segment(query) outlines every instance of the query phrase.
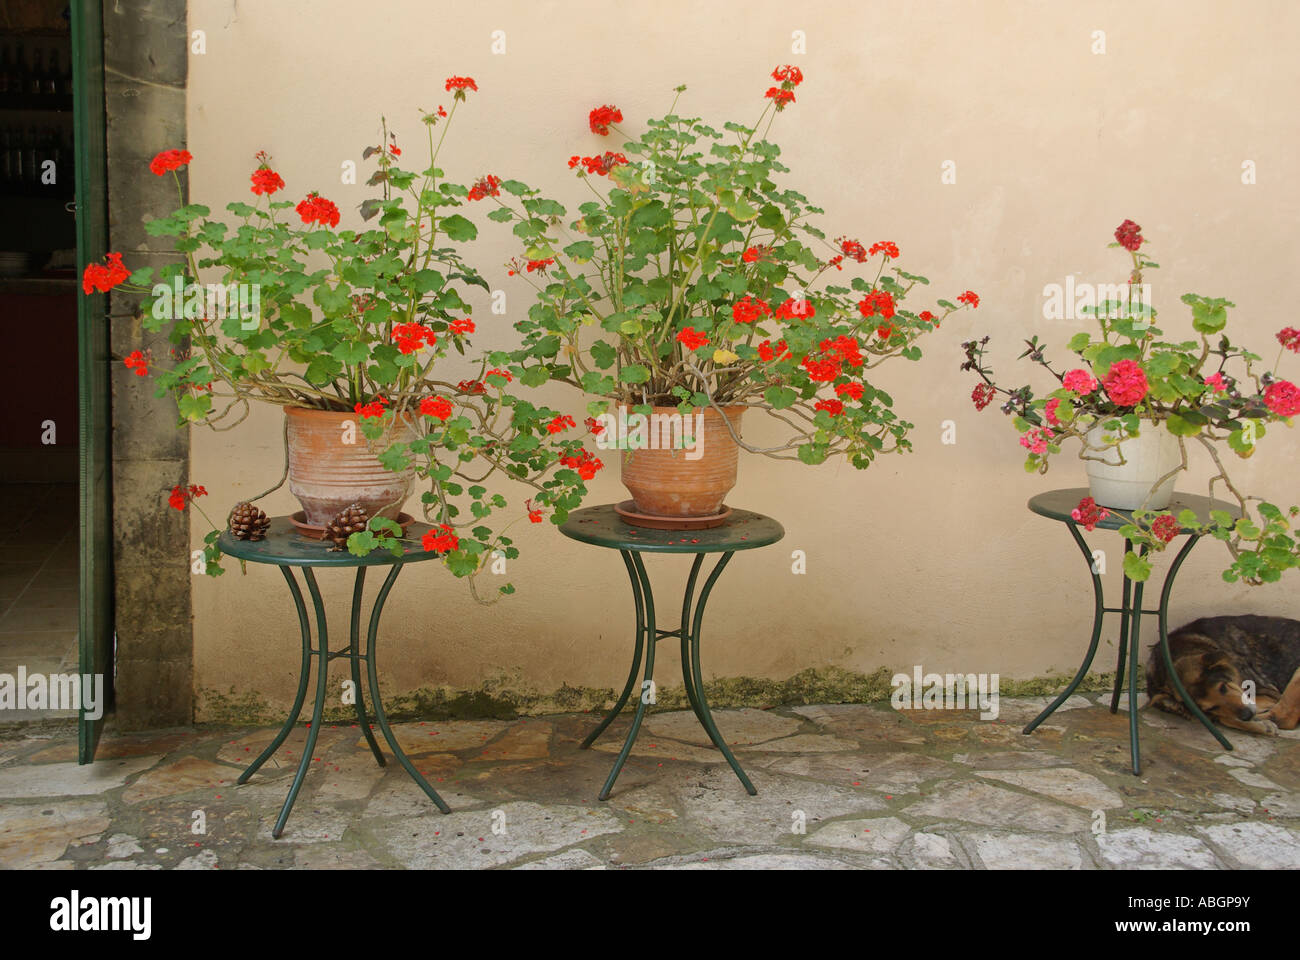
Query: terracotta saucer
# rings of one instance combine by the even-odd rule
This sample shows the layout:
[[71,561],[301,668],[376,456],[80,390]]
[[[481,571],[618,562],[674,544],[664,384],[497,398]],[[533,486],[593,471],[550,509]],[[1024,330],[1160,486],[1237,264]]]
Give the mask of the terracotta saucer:
[[618,516],[630,525],[663,530],[695,530],[712,528],[723,525],[732,514],[732,510],[724,504],[721,512],[716,514],[696,517],[676,517],[638,513],[634,501],[629,499],[615,505],[614,509]]
[[[301,510],[291,515],[290,520],[299,535],[306,539],[322,541],[326,539],[326,526],[310,524],[306,521],[305,511]],[[396,519],[401,528],[403,537],[414,520],[413,516],[406,513],[400,513]]]

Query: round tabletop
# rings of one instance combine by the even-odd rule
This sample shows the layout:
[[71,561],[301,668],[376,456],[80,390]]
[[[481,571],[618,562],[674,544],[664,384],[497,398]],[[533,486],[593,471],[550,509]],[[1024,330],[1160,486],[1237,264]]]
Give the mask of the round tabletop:
[[580,508],[572,512],[560,527],[560,532],[574,540],[599,546],[640,552],[689,553],[727,552],[757,548],[775,543],[783,538],[784,530],[780,523],[769,517],[751,511],[734,509],[726,522],[717,527],[695,530],[664,530],[630,525],[617,515],[613,504]]
[[227,530],[221,534],[218,544],[222,552],[234,558],[251,562],[300,567],[352,567],[411,562],[439,558],[441,553],[423,550],[420,539],[430,528],[428,524],[412,522],[402,542],[404,553],[400,558],[385,549],[375,549],[365,556],[357,556],[345,550],[331,550],[331,541],[305,538],[296,530],[287,516],[272,517],[266,536],[258,541],[238,540]]
[[[1092,495],[1087,487],[1054,490],[1036,495],[1027,502],[1031,512],[1059,521],[1072,522],[1071,511],[1075,509],[1081,500]],[[1175,493],[1170,503],[1165,509],[1172,512],[1176,518],[1182,510],[1192,510],[1202,522],[1207,522],[1211,511],[1225,511],[1235,518],[1240,516],[1241,511],[1237,504],[1197,495]],[[1131,521],[1132,509],[1117,512],[1118,508],[1107,508],[1101,505],[1109,513],[1095,526],[1108,530],[1117,530]],[[1186,533],[1193,532],[1184,527],[1180,531]]]

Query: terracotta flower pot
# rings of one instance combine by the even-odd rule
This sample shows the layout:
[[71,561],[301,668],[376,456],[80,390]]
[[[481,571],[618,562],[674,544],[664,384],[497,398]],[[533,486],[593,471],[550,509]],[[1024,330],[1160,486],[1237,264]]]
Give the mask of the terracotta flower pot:
[[[646,419],[645,441],[639,441],[630,410],[625,407],[620,413],[620,428],[625,417],[629,423],[627,434],[620,438],[637,448],[619,451],[622,482],[630,492],[638,513],[677,518],[706,517],[721,513],[726,496],[736,484],[739,448],[717,410],[708,407],[684,418],[673,407],[655,407],[653,417]],[[739,436],[743,405],[724,408],[735,434]]]
[[[357,503],[369,514],[395,518],[410,493],[415,475],[414,467],[398,473],[388,471],[371,451],[355,413],[286,407],[285,412],[288,426],[289,488],[304,508],[308,524],[324,525],[350,504]],[[415,439],[415,431],[407,421],[390,428],[399,440]],[[376,441],[376,449],[382,451],[385,441]],[[346,421],[352,421],[355,426],[347,431]],[[350,436],[355,440],[351,443],[344,442]]]

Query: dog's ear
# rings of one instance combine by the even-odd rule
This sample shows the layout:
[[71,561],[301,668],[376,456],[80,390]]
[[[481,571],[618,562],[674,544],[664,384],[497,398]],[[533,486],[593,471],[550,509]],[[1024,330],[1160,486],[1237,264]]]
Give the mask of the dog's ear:
[[1207,683],[1216,683],[1224,681],[1235,681],[1238,675],[1238,670],[1231,660],[1216,652],[1206,652],[1201,655],[1200,662],[1201,673]]

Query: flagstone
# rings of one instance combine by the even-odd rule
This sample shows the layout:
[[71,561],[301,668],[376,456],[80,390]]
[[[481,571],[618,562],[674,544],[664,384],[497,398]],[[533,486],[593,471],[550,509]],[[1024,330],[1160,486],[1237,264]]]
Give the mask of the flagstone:
[[[801,727],[800,721],[774,713],[753,708],[712,710],[715,724],[726,743],[731,747],[753,745],[793,734]],[[692,744],[711,745],[712,740],[691,710],[651,714],[645,723],[645,730],[657,737],[666,737]]]
[[955,855],[947,838],[941,835],[918,830],[902,844],[897,853],[911,867],[922,869],[951,869],[960,867],[961,863]]
[[97,800],[57,801],[18,805],[12,804],[0,807],[0,869],[22,868],[58,860],[73,842],[94,842],[111,824],[105,801]]
[[868,705],[850,704],[795,706],[792,711],[807,717],[833,734],[870,742],[888,741],[893,743],[922,744],[926,742],[925,736],[917,727],[903,719],[896,710]]
[[1069,759],[1056,754],[1040,751],[987,751],[975,753],[960,753],[953,756],[955,762],[985,770],[1006,770],[1047,768],[1068,765]]
[[1272,816],[1286,818],[1300,818],[1300,794],[1292,792],[1268,794],[1260,800],[1260,807]]
[[[634,745],[628,756],[650,758],[657,761],[684,761],[694,763],[726,763],[725,758],[711,743],[706,747],[655,737],[643,732]],[[606,754],[617,754],[623,749],[623,738],[611,735],[614,731],[610,731],[590,748],[595,751]]]
[[937,819],[954,819],[991,826],[1016,827],[1028,830],[1062,833],[1073,833],[1088,829],[1089,820],[1078,811],[980,782],[947,781],[938,785],[932,795],[905,808],[904,815]]
[[[997,719],[1013,725],[1022,725],[1034,719],[1054,701],[1055,697],[1039,696],[1035,697],[999,697]],[[1069,711],[1095,707],[1094,703],[1082,695],[1074,694],[1061,704],[1051,716],[1055,718]]]
[[482,751],[472,758],[476,762],[488,762],[535,759],[548,757],[553,728],[552,723],[536,720],[523,720],[514,725],[502,736],[484,747]]
[[1011,771],[977,770],[977,775],[1018,786],[1088,810],[1117,808],[1124,805],[1123,799],[1114,791],[1095,776],[1074,769],[1061,767],[1045,770]]
[[1103,860],[1113,866],[1130,869],[1217,869],[1219,865],[1210,849],[1198,838],[1170,832],[1156,832],[1144,827],[1135,827],[1122,830],[1108,831],[1097,836],[1096,842]]
[[294,850],[294,867],[301,869],[373,870],[384,869],[382,865],[364,849],[338,849],[339,845],[322,843],[307,845]]
[[879,860],[869,864],[849,863],[838,859],[801,854],[766,853],[735,857],[701,859],[688,862],[652,865],[662,869],[689,870],[780,870],[784,871],[821,870],[843,870],[867,868],[888,868],[893,865],[888,860]]
[[[510,723],[503,721],[472,721],[438,722],[429,721],[390,725],[390,729],[402,750],[410,755],[432,752],[453,752],[475,748],[484,747],[510,727]],[[382,749],[388,750],[387,743],[378,724],[373,724],[373,733]],[[357,746],[366,747],[364,737],[357,740]]]
[[374,828],[375,836],[386,845],[388,854],[406,867],[416,869],[455,869],[478,868],[509,864],[531,854],[554,851],[621,830],[623,826],[606,810],[591,806],[563,805],[541,805],[529,802],[511,802],[492,810],[456,812],[446,816],[432,815],[391,822]]
[[[96,763],[107,759],[133,757],[147,755],[165,755],[181,748],[193,748],[197,738],[192,730],[170,732],[156,735],[106,736],[101,739],[95,751]],[[26,762],[36,764],[76,761],[78,757],[78,744],[74,739],[49,746],[31,755]]]
[[851,751],[859,749],[859,745],[856,741],[836,737],[832,735],[798,734],[798,735],[751,745],[741,745],[737,750],[762,752],[809,753],[822,753]]
[[1248,821],[1226,824],[1218,824],[1208,827],[1196,827],[1197,832],[1208,838],[1224,857],[1238,867],[1253,869],[1300,869],[1300,834],[1274,824]]
[[688,824],[709,838],[728,843],[765,844],[781,842],[795,835],[794,828],[801,824],[809,832],[821,821],[883,809],[886,805],[875,793],[778,775],[766,770],[749,772],[759,795],[749,797],[726,764],[690,776],[678,787],[678,798]]
[[136,779],[122,794],[123,801],[128,804],[202,790],[210,790],[214,796],[223,790],[232,790],[240,771],[233,767],[204,760],[194,756],[187,756],[148,771]]
[[821,828],[808,838],[807,843],[816,846],[837,849],[845,849],[864,853],[887,854],[893,852],[909,833],[911,827],[894,817],[884,817],[852,820],[835,821]]
[[1068,839],[1050,836],[1027,834],[979,833],[967,835],[976,854],[986,867],[993,869],[1056,869],[1079,870],[1084,864],[1082,852],[1075,842]]
[[[216,759],[245,768],[251,764],[274,739],[279,729],[263,729],[238,738],[229,738],[218,750]],[[307,724],[297,724],[261,769],[295,766],[300,760],[306,745],[308,730]],[[357,726],[321,725],[313,755],[320,755],[352,735],[360,735]],[[377,725],[375,731],[376,737],[382,739]]]
[[537,860],[522,864],[512,868],[516,870],[603,870],[607,868],[600,859],[581,849],[574,849]]
[[21,766],[13,766],[0,769],[0,799],[97,795],[121,787],[129,777],[151,767],[159,761],[159,755],[107,760],[85,765],[74,763],[55,763],[42,765],[37,769]]

